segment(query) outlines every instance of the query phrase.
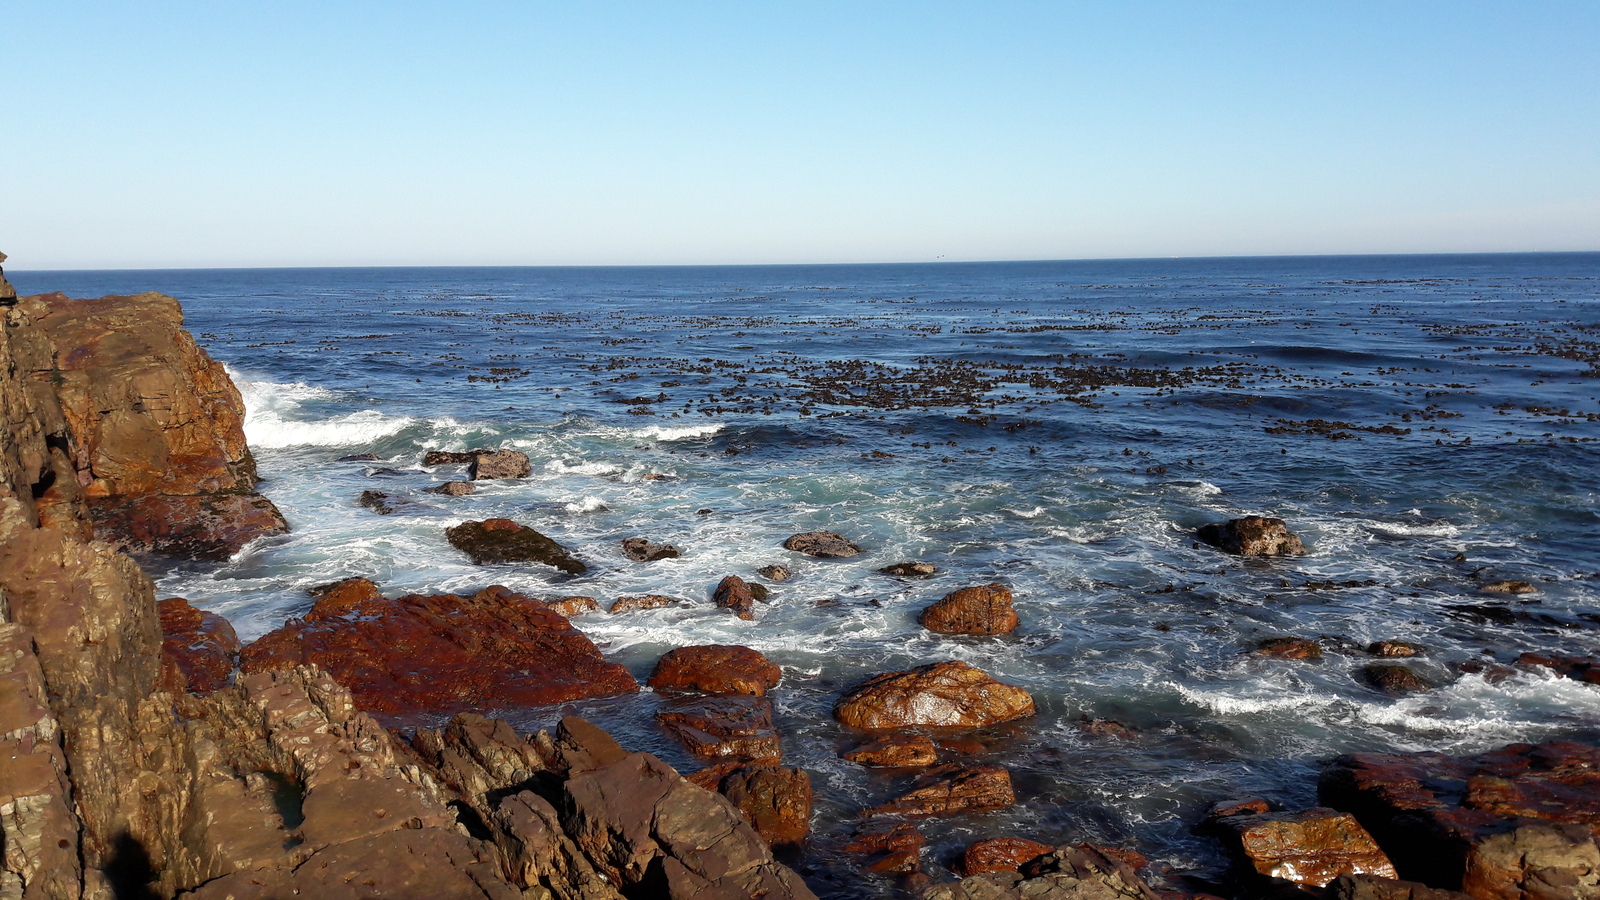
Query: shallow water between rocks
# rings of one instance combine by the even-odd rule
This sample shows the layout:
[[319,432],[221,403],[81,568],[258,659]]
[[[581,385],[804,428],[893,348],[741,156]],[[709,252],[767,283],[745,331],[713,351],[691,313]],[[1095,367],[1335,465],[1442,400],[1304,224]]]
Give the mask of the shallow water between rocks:
[[[155,571],[160,592],[226,615],[247,641],[310,608],[306,588],[358,574],[388,592],[470,592],[494,582],[537,596],[669,594],[684,601],[668,609],[578,616],[573,622],[643,681],[662,652],[682,644],[735,643],[755,647],[784,668],[775,698],[787,761],[810,772],[818,796],[811,847],[790,859],[824,897],[885,897],[893,883],[861,875],[834,848],[858,812],[895,794],[905,780],[838,759],[861,739],[831,721],[833,699],[869,674],[958,658],[1033,692],[1037,718],[975,733],[974,757],[1010,767],[1020,803],[1004,813],[926,823],[935,873],[973,839],[1000,835],[1131,844],[1172,870],[1217,874],[1221,851],[1190,828],[1212,800],[1259,794],[1287,807],[1312,805],[1319,761],[1353,750],[1477,751],[1519,740],[1600,737],[1600,688],[1523,668],[1462,674],[1463,663],[1509,663],[1524,651],[1586,655],[1600,651],[1600,253],[786,267],[326,269],[14,273],[18,290],[90,296],[158,289],[182,300],[189,330],[233,375],[250,409],[246,429],[268,494],[294,528],[221,564],[177,564]],[[591,565],[581,578],[538,567],[476,567],[444,541],[446,526],[499,515],[553,536]],[[997,581],[1011,585],[1023,626],[1007,638],[951,638],[919,629],[918,611],[954,588]],[[561,707],[496,711],[529,730],[576,711],[685,771],[698,767],[652,720],[658,698],[649,693]],[[1307,542],[1307,557],[1235,559],[1193,540],[1199,524],[1247,514],[1280,515]],[[465,470],[420,465],[424,450],[506,447],[529,453],[534,474],[452,498],[423,492]],[[1417,641],[1428,654],[1409,663],[1438,688],[1395,700],[1361,681],[1370,641]],[[748,623],[711,607],[716,581],[778,562],[795,570]],[[855,559],[813,560],[780,548],[790,533],[838,530],[865,548]],[[1317,638],[1321,660],[1279,660],[1249,653],[1263,638]],[[682,559],[631,563],[619,543],[635,535],[678,545]],[[877,568],[912,559],[940,567],[931,579],[885,577]],[[1078,727],[1083,716],[1131,725],[1133,738],[1096,737]],[[368,489],[390,494],[398,511],[382,516],[356,503]],[[1482,594],[1484,583],[1526,580],[1537,594]]]

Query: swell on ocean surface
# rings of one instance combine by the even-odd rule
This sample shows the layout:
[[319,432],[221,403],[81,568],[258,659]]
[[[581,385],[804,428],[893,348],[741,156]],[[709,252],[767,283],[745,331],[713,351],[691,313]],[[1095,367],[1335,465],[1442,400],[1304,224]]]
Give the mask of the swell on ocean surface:
[[[374,579],[387,593],[473,591],[495,583],[536,596],[666,594],[680,601],[665,609],[573,619],[610,656],[642,679],[668,648],[726,642],[760,649],[785,671],[774,698],[787,762],[810,771],[819,794],[806,876],[832,896],[889,897],[893,884],[859,877],[831,839],[901,783],[838,758],[858,740],[829,715],[839,693],[873,673],[959,658],[1031,691],[1041,709],[1036,719],[978,733],[976,758],[1004,762],[1018,785],[1020,805],[1000,814],[926,824],[936,866],[979,836],[1130,842],[1158,861],[1201,872],[1224,865],[1217,848],[1189,828],[1216,798],[1261,795],[1287,806],[1312,804],[1318,762],[1341,752],[1431,749],[1469,753],[1513,741],[1600,735],[1600,688],[1513,664],[1520,653],[1600,654],[1599,370],[1600,256],[1533,256],[701,269],[75,273],[60,286],[81,297],[157,287],[182,299],[189,326],[240,386],[263,490],[289,518],[291,533],[258,541],[225,564],[177,564],[157,573],[160,591],[225,614],[247,641],[308,610],[308,588],[356,574]],[[581,579],[536,566],[474,566],[443,539],[447,526],[501,515],[551,535],[592,567]],[[1007,638],[949,638],[919,628],[917,612],[952,589],[998,581],[1012,587],[1023,627]],[[699,767],[651,719],[658,699],[648,693],[554,709],[500,710],[522,728],[540,728],[575,710],[685,770]],[[1194,540],[1198,525],[1249,513],[1281,516],[1307,541],[1309,556],[1275,560],[1234,559]],[[469,497],[428,493],[465,467],[422,465],[424,451],[506,447],[531,456],[529,478],[480,482]],[[1407,662],[1433,689],[1394,699],[1363,680],[1376,640],[1412,640],[1427,652]],[[746,623],[709,603],[715,583],[777,563],[795,570]],[[856,559],[814,560],[781,549],[790,533],[837,530],[865,547]],[[1264,638],[1316,639],[1321,660],[1273,660],[1252,652]],[[635,535],[678,545],[684,557],[641,565],[625,558],[619,542]],[[924,559],[941,570],[928,581],[885,576],[881,566]],[[1119,741],[1084,731],[1084,717],[1122,722],[1133,736]],[[369,489],[391,496],[396,512],[380,516],[356,502]],[[1526,581],[1538,592],[1507,597],[1481,588],[1502,579]]]

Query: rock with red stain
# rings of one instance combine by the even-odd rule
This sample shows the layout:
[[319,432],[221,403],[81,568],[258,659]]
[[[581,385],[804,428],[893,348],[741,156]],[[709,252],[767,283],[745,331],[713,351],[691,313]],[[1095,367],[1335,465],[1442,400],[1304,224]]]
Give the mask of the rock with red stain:
[[1323,807],[1302,811],[1229,816],[1216,820],[1216,825],[1233,851],[1255,872],[1263,876],[1321,887],[1342,874],[1372,874],[1393,878],[1397,872],[1388,858],[1354,816]]
[[733,645],[704,645],[677,648],[662,656],[649,678],[648,685],[659,692],[700,692],[712,694],[745,694],[762,698],[782,677],[781,669],[760,653],[750,648]]
[[935,885],[921,892],[923,900],[1072,900],[1162,900],[1128,865],[1117,858],[1100,853],[1088,845],[1059,847],[1024,864],[1019,872],[1007,870],[969,876],[957,882]]
[[916,779],[911,791],[868,811],[867,815],[897,815],[911,817],[943,816],[1003,809],[1016,803],[1008,771],[999,765],[967,765],[951,764],[930,769]]
[[1019,623],[1010,589],[1002,584],[994,583],[989,585],[965,587],[950,593],[924,610],[919,616],[919,624],[932,631],[948,634],[990,635],[1007,634],[1016,629]]
[[743,813],[750,824],[772,846],[801,844],[809,834],[813,795],[809,776],[802,769],[779,766],[774,759],[750,763],[725,763],[687,776],[691,782],[721,794]]
[[1565,677],[1593,684],[1600,684],[1600,660],[1595,657],[1569,657],[1538,654],[1529,652],[1521,654],[1516,661],[1516,665],[1545,668]]
[[719,608],[729,609],[742,620],[754,620],[754,593],[750,585],[738,576],[731,575],[723,578],[714,589],[713,598],[715,605]]
[[606,661],[588,638],[539,601],[493,587],[468,598],[452,595],[408,595],[390,601],[358,582],[345,582],[345,587],[327,593],[303,620],[294,620],[243,649],[242,668],[246,673],[315,663],[349,688],[360,708],[395,721],[455,712],[529,707],[636,691],[639,685],[623,666]]
[[91,499],[90,508],[96,536],[128,552],[196,559],[225,561],[258,537],[288,532],[286,520],[271,502],[257,493],[217,493],[196,495],[168,495],[116,496]]
[[580,575],[587,571],[587,566],[554,540],[533,529],[508,519],[498,518],[479,522],[471,521],[446,529],[446,536],[451,545],[464,552],[478,565],[523,562],[540,562],[572,575]]
[[1025,839],[1012,837],[1001,837],[978,841],[968,847],[963,856],[961,866],[962,873],[967,876],[1002,871],[1017,871],[1024,864],[1040,856],[1055,851],[1055,846]]
[[167,598],[158,604],[163,641],[163,654],[172,659],[184,677],[189,691],[201,695],[207,695],[230,684],[241,644],[231,624],[222,616],[194,608],[184,598]]
[[948,661],[921,666],[910,670],[877,675],[845,693],[834,706],[834,716],[843,725],[862,729],[891,729],[911,726],[980,727],[1034,715],[1035,706],[1031,696],[1023,689],[997,681],[982,671],[960,661]]
[[938,760],[938,748],[932,739],[925,735],[891,735],[862,745],[844,754],[843,759],[865,765],[879,767],[922,767],[934,765]]
[[771,703],[767,700],[746,695],[723,695],[676,700],[666,705],[657,714],[657,720],[695,756],[704,760],[732,758],[750,760],[782,757],[779,736],[773,724]]
[[1600,749],[1590,744],[1561,741],[1535,745],[1518,743],[1478,756],[1454,757],[1432,752],[1401,754],[1355,754],[1338,757],[1323,773],[1318,788],[1323,803],[1353,813],[1391,855],[1402,878],[1440,888],[1461,889],[1484,900],[1517,900],[1546,896],[1600,896]]
[[1322,655],[1322,648],[1315,640],[1292,637],[1276,637],[1261,640],[1254,651],[1259,655],[1288,659],[1320,659]]
[[1202,526],[1195,534],[1200,540],[1232,554],[1244,556],[1269,556],[1302,555],[1307,551],[1301,539],[1289,531],[1283,519],[1270,517],[1250,516]]

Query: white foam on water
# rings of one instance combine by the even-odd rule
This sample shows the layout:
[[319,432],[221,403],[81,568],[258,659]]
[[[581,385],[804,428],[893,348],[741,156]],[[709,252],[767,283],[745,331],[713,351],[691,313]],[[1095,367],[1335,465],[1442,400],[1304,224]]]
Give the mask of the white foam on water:
[[614,463],[591,462],[568,463],[560,459],[550,459],[545,464],[546,471],[555,474],[570,474],[594,476],[602,476],[615,475],[624,471],[623,467]]
[[609,509],[605,501],[598,497],[586,496],[577,500],[566,502],[565,507],[569,512],[578,513],[585,513],[601,511]]
[[711,423],[703,425],[666,426],[656,425],[632,430],[628,433],[635,439],[654,440],[664,442],[710,437],[722,431],[726,426],[721,423]]
[[413,418],[388,416],[373,410],[365,410],[322,420],[305,420],[296,417],[305,402],[334,400],[340,397],[340,392],[299,382],[253,381],[230,369],[228,373],[240,391],[246,410],[243,426],[249,445],[259,449],[278,449],[301,446],[350,446],[366,444],[397,433],[415,422]]

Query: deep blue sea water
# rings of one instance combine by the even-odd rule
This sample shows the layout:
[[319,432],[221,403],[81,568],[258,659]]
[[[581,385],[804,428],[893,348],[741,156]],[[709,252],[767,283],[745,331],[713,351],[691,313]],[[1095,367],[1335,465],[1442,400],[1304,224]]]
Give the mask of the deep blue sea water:
[[[1600,253],[781,267],[301,269],[11,273],[18,290],[90,296],[158,289],[179,298],[199,343],[230,368],[250,407],[247,431],[268,493],[295,529],[220,565],[185,565],[157,572],[160,591],[226,614],[247,640],[308,609],[307,588],[353,574],[372,577],[389,592],[471,590],[496,582],[540,596],[661,593],[684,598],[677,608],[573,621],[642,680],[665,649],[691,643],[740,643],[760,649],[785,669],[776,697],[788,761],[810,771],[818,794],[814,845],[795,862],[824,896],[885,896],[890,885],[860,878],[833,848],[857,810],[888,798],[904,781],[838,759],[856,740],[828,717],[837,693],[873,673],[958,657],[1033,692],[1038,718],[981,734],[983,756],[1011,767],[1021,802],[1007,813],[928,824],[934,874],[968,841],[996,835],[1128,843],[1175,869],[1216,872],[1222,855],[1189,829],[1211,800],[1260,794],[1286,806],[1312,805],[1318,761],[1352,749],[1476,751],[1517,740],[1600,736],[1600,688],[1533,671],[1461,673],[1463,663],[1508,663],[1525,651],[1595,655],[1600,640]],[[557,538],[594,567],[577,580],[541,568],[476,568],[444,541],[445,526],[492,516],[513,517]],[[1012,586],[1024,625],[1011,638],[955,639],[920,630],[916,612],[953,588],[996,581]],[[461,472],[420,466],[423,450],[503,446],[530,453],[534,476],[453,499],[422,491]],[[1193,542],[1198,524],[1246,514],[1281,515],[1311,548],[1303,559],[1239,560]],[[1360,680],[1367,643],[1383,638],[1425,644],[1417,670],[1440,687],[1399,700]],[[696,767],[651,721],[656,699],[648,694],[574,707],[683,769]],[[710,607],[715,582],[775,562],[796,570],[748,624]],[[791,532],[839,530],[866,547],[855,560],[810,561],[778,546]],[[1317,637],[1328,652],[1320,661],[1269,660],[1248,653],[1264,637]],[[649,565],[626,561],[617,543],[630,535],[676,543],[686,556]],[[877,567],[917,558],[941,567],[927,582],[876,575]],[[1091,736],[1077,726],[1084,715],[1137,728],[1132,740]],[[356,505],[362,490],[384,490],[405,504],[387,517]],[[567,708],[505,711],[525,729],[550,725]],[[1503,578],[1531,582],[1538,594],[1486,595],[1478,587]]]

